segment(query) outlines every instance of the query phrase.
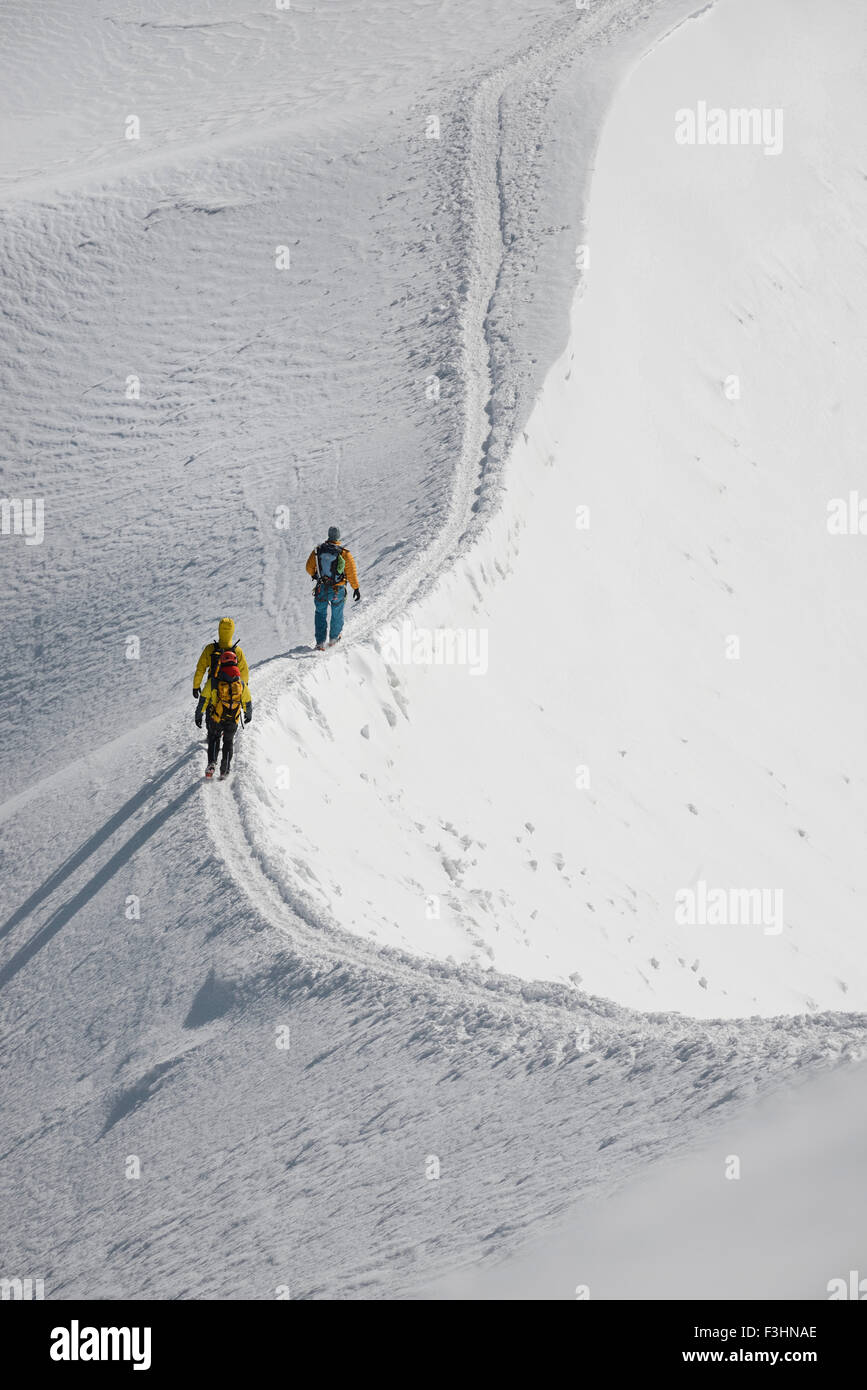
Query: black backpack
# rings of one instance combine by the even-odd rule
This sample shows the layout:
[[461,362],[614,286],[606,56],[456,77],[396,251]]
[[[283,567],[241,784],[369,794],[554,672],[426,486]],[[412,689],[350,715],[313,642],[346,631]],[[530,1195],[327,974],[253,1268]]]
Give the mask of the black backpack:
[[221,649],[218,640],[213,645],[213,649],[210,660],[210,670],[209,672],[212,686],[215,684],[221,660],[223,654],[223,650],[228,651],[235,652],[239,643],[235,643],[229,648]]

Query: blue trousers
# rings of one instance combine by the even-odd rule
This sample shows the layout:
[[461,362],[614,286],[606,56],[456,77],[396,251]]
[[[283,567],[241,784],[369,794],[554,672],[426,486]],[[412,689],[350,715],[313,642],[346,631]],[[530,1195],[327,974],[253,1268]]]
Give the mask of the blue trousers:
[[339,637],[343,629],[346,592],[345,585],[334,588],[324,587],[315,599],[315,639],[317,644],[325,643],[328,630],[328,609],[331,604],[330,627],[330,637],[332,641]]

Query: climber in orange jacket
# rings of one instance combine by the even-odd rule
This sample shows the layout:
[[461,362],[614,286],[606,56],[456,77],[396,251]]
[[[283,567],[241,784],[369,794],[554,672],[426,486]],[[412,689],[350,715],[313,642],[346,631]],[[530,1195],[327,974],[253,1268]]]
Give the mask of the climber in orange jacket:
[[330,636],[329,645],[334,646],[340,641],[343,625],[347,583],[353,590],[354,601],[359,601],[361,597],[354,557],[347,548],[339,544],[340,532],[339,527],[333,526],[328,529],[328,540],[313,549],[306,564],[306,570],[314,581],[315,625],[316,650],[324,650],[328,633],[328,611],[330,603]]

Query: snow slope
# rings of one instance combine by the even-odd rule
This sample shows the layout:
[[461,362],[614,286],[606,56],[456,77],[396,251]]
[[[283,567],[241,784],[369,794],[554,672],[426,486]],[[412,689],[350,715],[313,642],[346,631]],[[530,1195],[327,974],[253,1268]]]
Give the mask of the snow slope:
[[863,1181],[867,1136],[863,1109],[865,1066],[797,1086],[759,1104],[746,1120],[729,1121],[712,1142],[668,1164],[659,1165],[605,1200],[588,1202],[558,1216],[556,1226],[502,1263],[468,1267],[423,1290],[425,1298],[595,1299],[762,1300],[840,1298],[839,1280],[851,1298],[850,1270],[863,1271],[867,1204]]
[[[548,3],[499,5],[494,28],[487,4],[329,4],[326,10],[271,10],[251,0],[202,0],[193,17],[137,0],[106,7],[87,0],[75,7],[11,3],[0,17],[0,120],[10,158],[0,189],[0,309],[6,329],[0,368],[0,485],[9,497],[45,499],[45,542],[4,544],[0,620],[17,653],[6,700],[12,722],[3,780],[9,793],[81,755],[91,716],[110,736],[149,717],[139,695],[141,664],[157,649],[169,706],[188,689],[187,672],[218,616],[230,610],[257,661],[287,652],[309,627],[309,596],[302,566],[313,540],[337,515],[363,558],[366,596],[383,592],[402,567],[403,550],[429,544],[441,527],[467,419],[459,348],[466,296],[480,282],[473,259],[472,184],[496,178],[497,163],[473,164],[473,109],[482,83],[502,102],[530,52],[540,55],[504,143],[499,201],[510,225],[510,265],[503,259],[497,208],[487,263],[499,257],[500,295],[487,306],[501,358],[490,411],[514,418],[566,334],[566,295],[581,189],[559,190],[576,122],[595,129],[622,59],[641,44],[637,22],[648,8],[655,26],[686,6],[679,0],[653,6],[610,0],[591,15]],[[80,714],[62,707],[54,673],[75,662],[83,646],[100,673]],[[556,104],[566,75],[581,82],[567,121]],[[556,139],[536,139],[543,118],[563,133]],[[426,395],[431,376],[441,380],[435,411]],[[129,114],[139,118],[139,139],[125,139]],[[129,660],[127,638],[138,639],[140,659]],[[288,248],[289,268],[277,270],[279,247]],[[427,138],[431,116],[439,116],[439,138]]]
[[[253,660],[258,722],[291,746],[296,718],[306,747],[333,774],[319,697],[341,668],[279,659],[308,636],[307,547],[337,513],[361,561],[366,602],[352,617],[356,659],[370,659],[372,688],[397,706],[373,640],[421,586],[453,621],[464,612],[470,541],[491,546],[506,459],[545,371],[563,344],[587,179],[604,110],[623,69],[689,11],[686,4],[612,1],[583,13],[570,4],[344,5],[267,15],[246,0],[203,0],[194,14],[121,0],[111,7],[7,4],[2,15],[3,131],[19,152],[3,169],[4,491],[47,498],[44,545],[0,537],[2,627],[16,659],[6,666],[0,895],[0,1217],[2,1273],[44,1277],[47,1296],[271,1298],[287,1284],[294,1298],[392,1297],[428,1287],[437,1273],[501,1254],[554,1221],[580,1195],[601,1194],[711,1133],[758,1095],[864,1055],[864,1017],[857,1012],[709,1021],[633,1010],[574,988],[420,958],[331,926],[327,873],[365,832],[370,800],[333,815],[293,870],[278,836],[254,845],[245,834],[263,805],[200,783],[202,749],[190,723],[189,672],[216,616],[231,610]],[[351,733],[340,778],[357,769],[357,693],[344,685],[335,740]],[[251,739],[239,749],[238,772],[270,796],[269,753]],[[384,858],[375,854],[352,889],[357,913],[381,883]],[[302,832],[319,817],[320,787],[293,802]],[[396,858],[407,823],[404,810],[379,824]],[[93,674],[76,700],[59,675],[75,662]],[[274,247],[289,244],[293,278],[275,280]],[[140,145],[118,134],[133,110],[143,117]],[[142,698],[142,671],[165,677],[156,701]],[[439,366],[442,392],[433,413],[424,386]],[[441,141],[423,136],[431,112],[442,115]],[[442,858],[430,820],[435,893]],[[366,708],[377,760],[386,747]],[[140,376],[139,400],[125,396],[128,375]],[[291,679],[296,716],[279,707]]]
[[[734,0],[681,29],[635,70],[613,106],[599,150],[589,230],[590,274],[573,310],[572,337],[509,461],[507,507],[428,599],[407,609],[385,635],[332,656],[296,690],[279,664],[260,685],[268,715],[246,740],[251,774],[236,789],[244,835],[289,900],[322,925],[340,924],[378,943],[532,979],[567,981],[637,1008],[671,1008],[707,1017],[867,1006],[867,957],[863,949],[864,857],[858,853],[867,801],[859,632],[866,617],[858,539],[827,533],[827,502],[855,486],[867,410],[862,390],[867,282],[860,236],[867,196],[859,171],[862,91],[856,44],[844,58],[834,24],[788,31],[777,5],[758,23]],[[759,147],[685,147],[674,141],[674,112],[702,101],[721,106],[780,106],[785,113],[784,150],[776,156]],[[675,897],[702,884],[730,893],[762,889],[764,914],[744,923],[679,924]],[[759,42],[745,67],[737,36],[758,30]],[[228,824],[215,809],[210,821],[219,840]],[[836,102],[819,100],[832,71]],[[741,397],[730,400],[726,380],[735,374]],[[349,841],[333,854],[335,825]]]

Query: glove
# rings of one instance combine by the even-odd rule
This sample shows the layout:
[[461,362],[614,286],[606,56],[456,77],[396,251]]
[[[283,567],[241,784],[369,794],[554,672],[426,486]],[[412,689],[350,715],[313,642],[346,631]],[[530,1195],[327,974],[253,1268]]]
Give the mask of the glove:
[[354,601],[358,602],[361,598],[360,588],[355,588],[353,592],[354,597]]
[[195,686],[193,688],[193,697],[197,699],[200,697],[200,688]]
[[245,713],[244,721],[246,726],[248,724],[252,721],[252,711],[247,710]]
[[201,729],[202,725],[203,717],[203,711],[197,710],[194,716],[194,720],[197,728]]

